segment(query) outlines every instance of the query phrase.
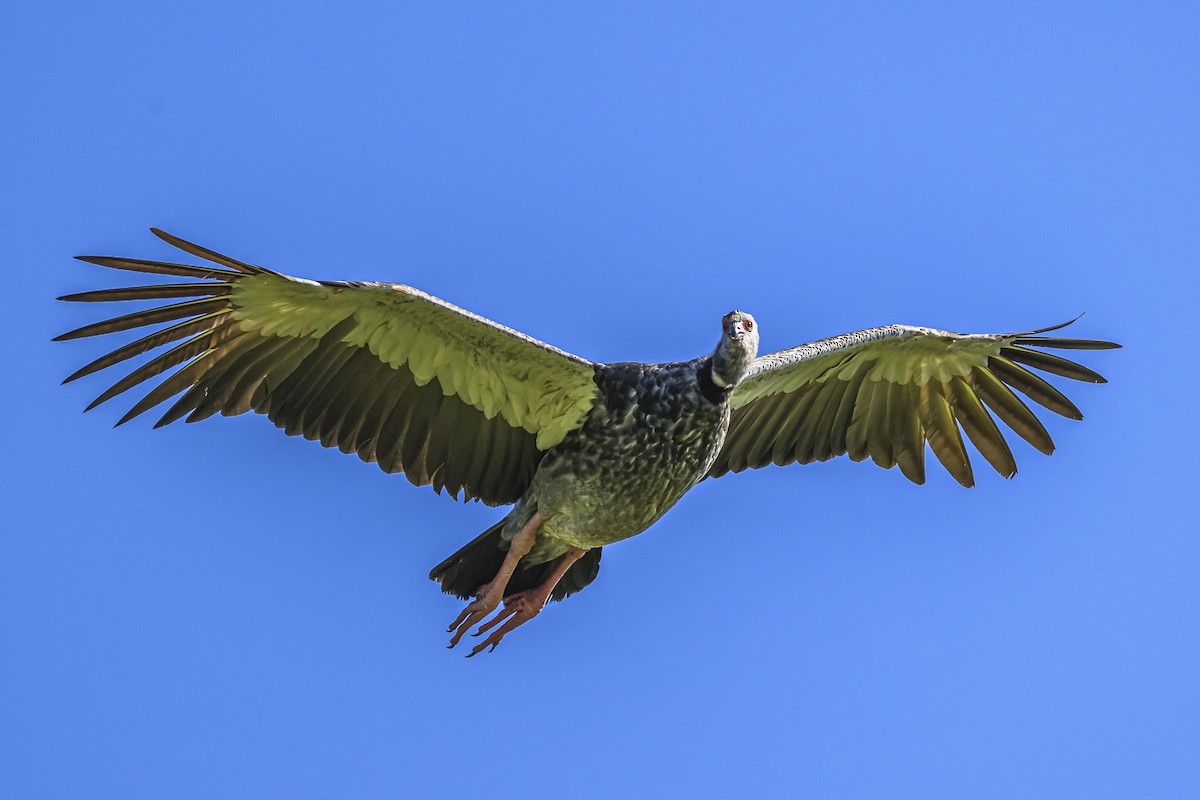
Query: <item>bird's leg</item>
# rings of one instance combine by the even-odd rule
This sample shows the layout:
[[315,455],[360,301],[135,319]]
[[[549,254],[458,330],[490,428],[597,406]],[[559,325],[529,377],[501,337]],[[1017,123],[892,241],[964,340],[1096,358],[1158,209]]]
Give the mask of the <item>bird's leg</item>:
[[446,630],[455,632],[448,647],[453,648],[472,625],[481,621],[499,606],[504,596],[507,585],[520,560],[532,549],[543,520],[542,514],[536,512],[513,538],[502,564],[495,577],[488,583],[481,587],[476,594],[477,599],[467,605]]
[[496,617],[481,626],[473,635],[478,636],[486,632],[501,622],[505,623],[481,643],[474,647],[468,657],[473,656],[488,648],[493,649],[499,644],[506,634],[538,615],[547,603],[556,585],[575,562],[588,551],[583,548],[573,548],[560,558],[551,575],[539,586],[504,598],[504,608]]

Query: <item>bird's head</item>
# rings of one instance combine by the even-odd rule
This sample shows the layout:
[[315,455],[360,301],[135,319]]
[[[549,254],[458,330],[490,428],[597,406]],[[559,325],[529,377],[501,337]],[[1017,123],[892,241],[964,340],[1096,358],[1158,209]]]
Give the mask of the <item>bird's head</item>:
[[735,385],[745,374],[756,357],[759,343],[759,333],[754,319],[750,314],[736,310],[725,315],[722,319],[723,332],[713,357],[713,381],[722,388]]

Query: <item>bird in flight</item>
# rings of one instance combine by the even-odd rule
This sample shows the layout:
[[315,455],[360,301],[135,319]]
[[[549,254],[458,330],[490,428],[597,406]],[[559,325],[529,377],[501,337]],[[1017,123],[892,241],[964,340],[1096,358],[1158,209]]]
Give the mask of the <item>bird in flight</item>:
[[71,301],[157,301],[155,306],[82,327],[56,337],[64,340],[162,325],[77,370],[66,383],[171,344],[101,393],[87,409],[169,372],[119,420],[119,425],[177,396],[155,426],[258,411],[291,436],[299,434],[454,497],[513,507],[506,516],[438,565],[429,574],[445,591],[469,602],[448,628],[453,648],[473,626],[482,638],[469,655],[495,648],[509,632],[538,615],[546,604],[582,590],[597,577],[603,547],[645,531],[699,481],[751,468],[828,460],[841,455],[899,470],[918,485],[925,480],[926,448],[963,487],[975,482],[963,432],[987,463],[1006,478],[1016,474],[1016,463],[997,420],[1044,454],[1054,451],[1050,434],[1017,393],[1062,417],[1083,418],[1076,406],[1036,371],[1097,384],[1105,379],[1090,369],[1046,350],[1101,350],[1120,346],[1108,341],[1043,335],[1071,323],[1016,334],[962,334],[922,327],[889,324],[758,356],[759,330],[752,315],[734,310],[723,317],[716,349],[689,362],[604,364],[583,359],[408,286],[394,283],[304,280],[245,263],[152,228],[158,237],[211,265],[204,266],[105,256],[80,256],[93,265],[188,280],[77,293],[59,299]]

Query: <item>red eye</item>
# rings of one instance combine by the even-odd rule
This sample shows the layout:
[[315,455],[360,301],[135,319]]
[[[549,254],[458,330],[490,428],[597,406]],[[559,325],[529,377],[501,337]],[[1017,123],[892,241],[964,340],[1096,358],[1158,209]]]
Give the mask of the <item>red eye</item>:
[[743,321],[745,330],[748,332],[752,331],[754,327],[754,323],[753,320],[747,319]]

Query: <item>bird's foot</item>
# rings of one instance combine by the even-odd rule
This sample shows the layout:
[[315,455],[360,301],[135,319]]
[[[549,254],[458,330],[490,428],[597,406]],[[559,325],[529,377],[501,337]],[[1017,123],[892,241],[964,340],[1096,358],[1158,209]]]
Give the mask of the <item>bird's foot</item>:
[[542,587],[519,592],[504,599],[503,607],[497,615],[479,627],[472,636],[480,636],[499,625],[484,641],[474,646],[468,658],[487,650],[494,650],[508,633],[538,615],[548,602],[550,593]]
[[472,626],[483,621],[500,605],[501,597],[501,592],[493,590],[491,584],[483,586],[477,595],[477,599],[468,604],[449,626],[446,632],[454,632],[448,648],[455,647]]
[[471,657],[485,651],[494,649],[508,633],[538,615],[549,601],[558,582],[574,563],[587,551],[581,548],[571,548],[558,562],[551,574],[538,587],[514,593],[503,598],[503,609],[490,621],[482,622],[499,604],[501,595],[512,572],[504,573],[480,589],[476,600],[469,604],[457,617],[448,630],[455,631],[449,647],[454,647],[473,624],[482,623],[472,636],[479,636],[492,631],[484,641],[474,647],[467,657]]

